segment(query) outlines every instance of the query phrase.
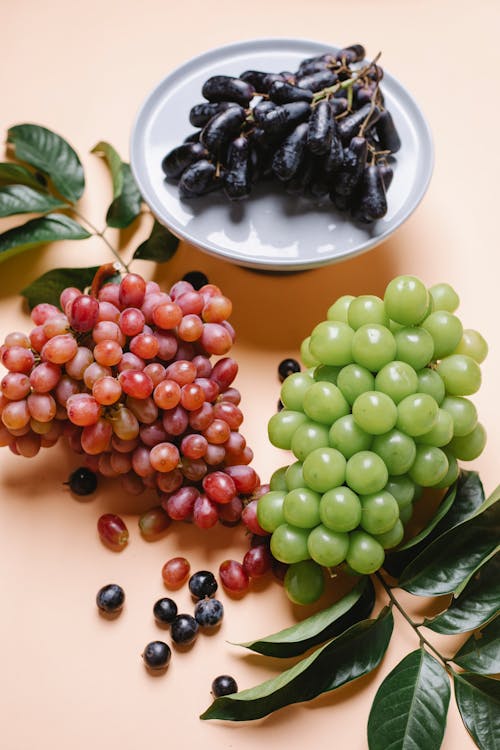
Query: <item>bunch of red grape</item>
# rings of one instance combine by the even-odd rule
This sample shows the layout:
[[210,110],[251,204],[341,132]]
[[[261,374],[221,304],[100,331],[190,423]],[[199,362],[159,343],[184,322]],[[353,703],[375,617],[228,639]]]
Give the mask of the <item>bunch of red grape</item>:
[[49,303],[38,304],[30,313],[35,326],[28,336],[18,332],[8,334],[0,351],[2,363],[9,371],[1,381],[0,412],[0,445],[9,446],[14,454],[30,457],[36,455],[41,447],[53,446],[63,435],[77,453],[85,454],[88,467],[106,477],[120,477],[126,491],[137,494],[148,488],[157,489],[162,506],[173,520],[193,520],[199,527],[208,528],[220,521],[231,523],[239,521],[243,507],[242,496],[250,495],[259,484],[259,477],[249,465],[254,455],[239,431],[243,418],[238,390],[231,385],[239,369],[235,360],[227,356],[236,335],[228,320],[233,305],[216,285],[205,283],[198,288],[186,280],[177,281],[166,294],[157,283],[128,272],[119,283],[108,283],[88,295],[75,288],[65,288],[60,297],[60,309]]

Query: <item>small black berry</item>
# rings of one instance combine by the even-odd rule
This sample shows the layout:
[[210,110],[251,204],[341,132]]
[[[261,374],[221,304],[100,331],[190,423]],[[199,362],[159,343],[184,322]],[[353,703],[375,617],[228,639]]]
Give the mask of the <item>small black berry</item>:
[[199,626],[195,618],[187,614],[180,614],[171,622],[171,636],[174,643],[181,645],[187,645],[192,643],[195,639],[198,633]]
[[169,663],[171,656],[171,649],[164,641],[154,641],[147,644],[142,655],[144,662],[149,669],[157,670],[165,668]]
[[232,694],[238,692],[238,687],[236,682],[233,677],[226,675],[220,675],[213,680],[211,688],[212,693],[216,698],[219,697]]
[[282,360],[278,367],[278,373],[280,381],[284,381],[288,376],[301,370],[300,364],[294,359],[290,358]]
[[198,599],[203,599],[206,597],[211,597],[217,591],[218,585],[216,580],[214,574],[208,571],[203,570],[195,573],[190,577],[188,584],[191,594]]
[[177,615],[178,610],[175,602],[171,598],[165,597],[160,599],[154,604],[153,613],[156,620],[161,623],[171,623]]
[[125,594],[123,588],[116,584],[110,584],[101,588],[96,595],[96,604],[101,611],[108,613],[112,613],[120,611],[122,609],[125,599]]
[[66,483],[75,494],[83,496],[93,493],[97,487],[97,478],[96,474],[86,467],[80,467],[73,471]]
[[215,627],[220,623],[223,617],[224,611],[222,603],[218,600],[213,598],[208,600],[208,599],[200,600],[195,606],[194,614],[196,620],[201,627]]
[[208,279],[206,275],[202,272],[198,271],[190,271],[183,276],[182,280],[189,282],[195,290],[199,290],[200,288],[208,283]]

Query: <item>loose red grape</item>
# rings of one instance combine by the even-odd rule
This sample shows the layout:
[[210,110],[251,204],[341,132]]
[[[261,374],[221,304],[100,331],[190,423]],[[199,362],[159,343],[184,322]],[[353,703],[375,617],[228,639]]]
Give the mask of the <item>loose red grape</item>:
[[127,545],[129,538],[129,532],[122,518],[115,514],[108,513],[101,516],[98,520],[97,526],[99,535],[103,542],[113,547],[122,549]]
[[173,589],[179,588],[188,578],[190,571],[190,565],[187,559],[183,557],[174,557],[167,561],[162,568],[161,574],[164,582],[167,587]]
[[219,576],[223,586],[230,592],[241,593],[247,590],[249,585],[249,577],[242,564],[234,560],[230,560],[228,559],[221,563],[219,570]]
[[253,547],[247,551],[243,559],[243,567],[248,576],[252,578],[260,577],[269,571],[272,566],[272,557],[268,548],[264,543]]
[[165,510],[161,507],[155,507],[142,514],[139,520],[139,526],[142,536],[149,540],[155,539],[165,531],[167,530],[171,523],[171,519]]

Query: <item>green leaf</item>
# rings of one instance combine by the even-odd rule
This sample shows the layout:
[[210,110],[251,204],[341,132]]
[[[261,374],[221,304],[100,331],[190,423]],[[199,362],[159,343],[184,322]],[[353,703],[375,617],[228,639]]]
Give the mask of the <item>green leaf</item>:
[[15,163],[5,162],[0,164],[0,185],[24,185],[39,190],[44,190],[46,182],[45,179],[41,174],[36,175],[25,167]]
[[314,645],[320,644],[338,635],[357,622],[369,616],[375,603],[375,590],[370,578],[366,577],[359,582],[355,588],[336,603],[292,626],[269,636],[253,641],[236,644],[265,655],[276,657],[285,658],[302,654]]
[[481,567],[474,578],[469,582],[459,597],[453,600],[450,606],[445,611],[433,618],[424,621],[425,626],[436,632],[449,635],[466,632],[477,628],[485,624],[497,614],[500,606],[500,556],[494,556]]
[[41,276],[28,286],[22,290],[21,294],[27,299],[30,309],[42,302],[48,302],[59,307],[59,298],[62,291],[68,287],[75,287],[83,291],[86,287],[90,285],[99,267],[80,268],[60,268],[51,270]]
[[497,616],[491,623],[478,632],[471,635],[469,638],[453,658],[454,662],[466,670],[482,674],[492,675],[500,673],[500,617]]
[[456,700],[463,722],[474,741],[481,750],[497,750],[500,746],[500,681],[487,677],[470,673],[459,674],[453,673]]
[[133,256],[134,259],[150,260],[159,263],[168,261],[175,253],[178,248],[179,243],[179,239],[155,220],[149,238],[139,245]]
[[19,185],[12,185],[0,188],[0,217],[4,217],[24,213],[45,213],[56,209],[69,208],[68,204],[44,192],[40,192],[27,186]]
[[83,239],[91,236],[83,227],[70,218],[63,214],[53,213],[41,218],[33,219],[0,235],[0,262],[22,252],[47,243],[60,240]]
[[83,168],[78,155],[65,139],[47,128],[33,124],[21,124],[8,129],[7,142],[14,145],[16,157],[21,161],[26,162],[47,174],[60,194],[71,202],[76,202],[82,195],[85,184]]
[[108,226],[123,229],[130,225],[139,214],[141,210],[142,198],[135,182],[129,164],[122,162],[118,153],[111,144],[101,141],[92,149],[92,153],[103,155],[105,158],[111,173],[113,188],[113,200],[107,211],[106,220]]
[[456,483],[454,486],[450,487],[437,510],[436,515],[431,519],[426,527],[414,537],[407,541],[405,544],[398,548],[398,551],[410,549],[418,545],[422,541],[428,537],[444,516],[448,513],[456,498],[457,488]]
[[432,543],[405,568],[399,580],[399,586],[409,592],[421,596],[434,596],[451,593],[461,589],[464,582],[468,581],[478,568],[499,549],[500,527],[499,503],[441,536]]
[[118,153],[111,144],[101,140],[90,152],[93,153],[104,156],[111,173],[113,188],[113,197],[116,198],[121,194],[123,187],[122,161]]
[[432,656],[423,649],[418,649],[408,655],[392,670],[379,687],[373,702],[368,723],[368,742],[370,750],[410,750],[410,748],[419,748],[427,750],[439,750],[443,740],[450,697],[450,683],[446,672],[441,664]]
[[243,721],[261,718],[287,705],[310,700],[323,693],[331,691],[346,683],[370,672],[378,666],[388,646],[393,628],[393,616],[390,608],[385,607],[376,620],[365,620],[354,625],[342,634],[276,677],[249,689],[216,699],[200,718],[205,719],[222,719],[234,721]]

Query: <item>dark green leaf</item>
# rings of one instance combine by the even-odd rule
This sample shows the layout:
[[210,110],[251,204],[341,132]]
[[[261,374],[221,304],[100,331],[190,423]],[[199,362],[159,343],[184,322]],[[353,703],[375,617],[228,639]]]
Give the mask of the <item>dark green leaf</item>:
[[376,620],[365,620],[354,625],[348,630],[278,676],[252,688],[230,695],[218,698],[212,704],[201,716],[202,719],[222,719],[234,721],[253,720],[267,715],[274,711],[291,704],[310,700],[323,693],[331,691],[346,683],[370,672],[378,666],[388,646],[393,628],[393,616],[390,608],[385,607]]
[[92,149],[91,153],[93,153],[104,156],[110,170],[112,178],[113,190],[113,198],[117,197],[121,194],[123,187],[122,161],[118,153],[111,144],[101,141]]
[[427,750],[439,750],[443,739],[450,697],[450,683],[446,672],[441,664],[432,656],[423,649],[418,649],[405,657],[390,673],[380,685],[372,705],[368,723],[368,741],[370,750],[409,750],[409,748],[419,748]]
[[59,240],[84,239],[91,236],[84,228],[66,215],[55,213],[31,220],[0,235],[0,262],[22,252],[47,243]]
[[142,198],[136,185],[129,164],[122,163],[121,168],[123,184],[121,193],[115,198],[109,207],[106,217],[106,221],[108,226],[116,228],[125,228],[130,225],[135,218],[139,215],[141,208]]
[[436,632],[444,634],[456,634],[473,630],[485,624],[496,615],[500,607],[500,558],[498,554],[484,564],[457,599],[454,599],[448,609],[430,620],[425,620],[425,626]]
[[455,697],[463,722],[474,741],[481,750],[497,750],[500,746],[500,681],[491,678],[469,673],[454,674]]
[[136,259],[150,260],[159,263],[168,261],[175,253],[179,244],[179,239],[155,220],[151,233],[149,238],[142,243],[135,251],[133,258]]
[[432,543],[405,568],[399,580],[400,587],[411,593],[422,596],[435,596],[460,591],[464,583],[468,581],[478,568],[499,549],[500,529],[500,504],[490,506],[487,510],[441,536]]
[[77,154],[65,139],[47,128],[33,124],[22,124],[8,129],[7,141],[14,145],[16,157],[49,175],[55,187],[59,193],[70,201],[75,202],[81,197],[85,185],[83,167]]
[[59,307],[59,298],[62,291],[68,287],[75,287],[83,291],[86,287],[90,285],[99,266],[86,268],[60,268],[51,270],[41,276],[20,292],[27,299],[30,309],[42,302],[48,302]]
[[254,641],[236,644],[265,655],[284,658],[302,654],[314,645],[320,644],[338,635],[357,622],[369,616],[375,603],[375,591],[370,578],[366,577],[360,581],[354,589],[337,602],[329,607],[290,627],[269,636]]
[[0,217],[4,217],[24,213],[45,213],[57,209],[68,208],[68,204],[56,198],[45,192],[39,192],[27,186],[19,185],[12,185],[0,188]]
[[0,164],[0,185],[25,185],[40,190],[44,189],[46,182],[42,175],[36,175],[25,167],[15,163],[5,162]]
[[466,670],[489,675],[500,673],[500,617],[498,617],[479,632],[472,634],[469,638],[453,658],[453,661]]
[[403,545],[398,548],[398,552],[415,547],[428,537],[441,520],[448,512],[455,501],[457,489],[456,484],[449,488],[447,492],[439,506],[435,515],[423,529],[414,537],[410,539]]

